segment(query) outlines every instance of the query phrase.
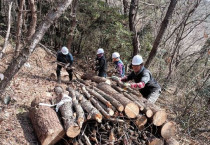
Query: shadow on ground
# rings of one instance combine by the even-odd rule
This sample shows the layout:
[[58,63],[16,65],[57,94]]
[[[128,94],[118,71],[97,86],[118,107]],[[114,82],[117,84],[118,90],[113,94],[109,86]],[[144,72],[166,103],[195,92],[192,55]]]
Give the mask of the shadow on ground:
[[17,114],[17,118],[23,130],[25,139],[28,141],[29,145],[39,145],[39,143],[36,135],[34,131],[31,123],[29,117],[29,112],[23,112],[25,113],[21,113]]

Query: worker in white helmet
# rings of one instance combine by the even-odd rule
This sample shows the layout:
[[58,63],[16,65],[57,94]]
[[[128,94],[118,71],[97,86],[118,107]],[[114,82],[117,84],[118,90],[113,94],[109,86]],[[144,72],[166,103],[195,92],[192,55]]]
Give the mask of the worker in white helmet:
[[120,54],[118,52],[114,52],[112,55],[112,59],[115,65],[115,69],[116,69],[118,74],[119,74],[120,77],[124,77],[125,73],[125,70],[124,65],[121,59],[120,58]]
[[62,46],[61,52],[60,50],[57,54],[57,61],[58,61],[56,73],[57,75],[57,79],[58,83],[61,83],[61,71],[62,67],[68,72],[69,76],[69,81],[71,81],[73,77],[73,71],[70,67],[72,66],[73,62],[73,57],[71,53],[69,53],[68,48],[64,46],[63,48]]
[[95,70],[98,74],[98,76],[102,77],[106,77],[107,64],[106,59],[104,55],[104,50],[101,48],[100,47],[97,51],[96,66]]
[[131,74],[122,78],[121,81],[124,82],[131,80],[133,80],[136,82],[131,84],[131,88],[138,88],[140,92],[144,98],[148,99],[149,102],[155,103],[159,96],[161,92],[161,88],[160,86],[152,76],[151,72],[147,69],[144,67],[143,60],[142,56],[138,55],[135,55],[132,60],[132,66],[133,72],[131,72]]

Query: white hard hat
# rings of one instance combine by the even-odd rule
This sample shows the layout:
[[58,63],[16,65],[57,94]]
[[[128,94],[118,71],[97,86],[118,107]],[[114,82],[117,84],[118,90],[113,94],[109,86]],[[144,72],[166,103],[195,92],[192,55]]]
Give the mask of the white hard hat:
[[64,48],[63,46],[61,50],[62,54],[67,55],[69,53],[68,48],[64,46]]
[[143,60],[142,56],[138,55],[135,55],[132,60],[132,65],[139,65],[143,63]]
[[98,54],[104,53],[104,50],[101,48],[100,47],[97,51],[97,55]]
[[115,58],[119,58],[120,56],[121,55],[117,52],[114,52],[112,55],[112,59]]

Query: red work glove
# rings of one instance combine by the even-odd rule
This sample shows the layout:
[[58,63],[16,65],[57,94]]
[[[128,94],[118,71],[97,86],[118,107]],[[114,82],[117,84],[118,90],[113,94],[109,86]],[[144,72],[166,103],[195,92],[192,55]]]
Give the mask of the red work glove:
[[141,83],[133,83],[131,84],[131,88],[141,88],[139,89],[144,88],[145,85],[144,82],[139,82]]
[[123,77],[120,79],[120,81],[125,82],[127,81],[127,76]]

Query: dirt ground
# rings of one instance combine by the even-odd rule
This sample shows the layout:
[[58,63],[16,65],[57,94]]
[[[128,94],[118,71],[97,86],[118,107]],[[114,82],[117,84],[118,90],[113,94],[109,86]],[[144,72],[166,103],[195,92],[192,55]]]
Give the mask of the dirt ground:
[[[20,145],[18,144],[27,145],[34,145],[39,144],[36,136],[29,119],[28,114],[29,107],[32,100],[37,97],[46,98],[50,98],[55,97],[53,90],[56,85],[58,85],[55,80],[55,76],[51,75],[53,72],[55,75],[56,63],[50,63],[56,59],[47,53],[41,48],[37,48],[30,58],[28,62],[24,65],[18,73],[13,79],[10,85],[7,89],[3,97],[11,96],[11,101],[8,105],[0,104],[0,145]],[[13,48],[10,46],[6,53],[6,57],[0,62],[0,74],[5,69],[5,65],[9,62],[10,57],[12,54]],[[188,144],[196,144],[186,138],[183,135],[182,138],[179,137],[181,144],[187,145]],[[165,101],[163,97],[158,103],[158,105],[167,109],[167,111],[170,111],[165,104],[167,104],[166,99]],[[62,80],[66,83],[68,80],[68,75],[66,71],[62,71]],[[66,89],[67,84],[63,83],[60,85]],[[170,118],[173,118],[173,113],[169,112]]]

